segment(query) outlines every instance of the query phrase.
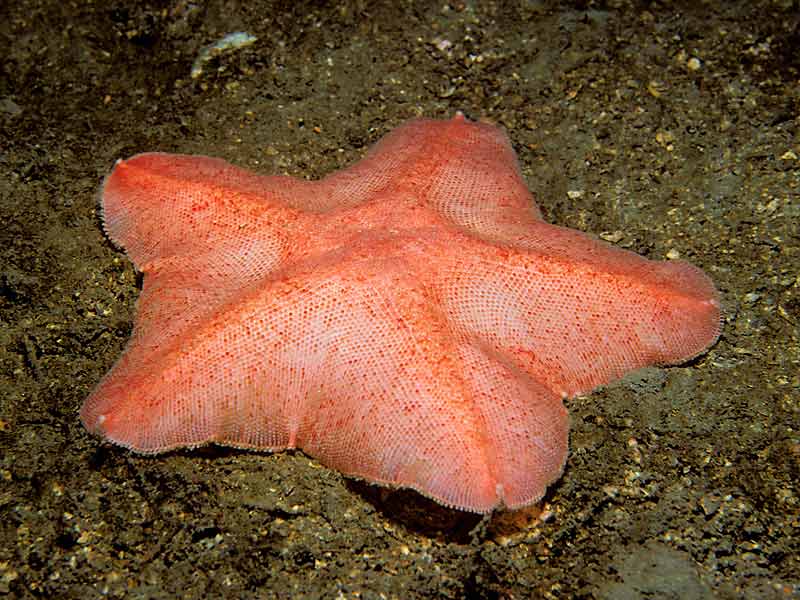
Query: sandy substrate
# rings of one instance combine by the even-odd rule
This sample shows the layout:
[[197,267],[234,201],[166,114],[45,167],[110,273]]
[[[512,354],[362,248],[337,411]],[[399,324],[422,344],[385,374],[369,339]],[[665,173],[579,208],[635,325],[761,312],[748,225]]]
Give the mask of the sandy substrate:
[[[75,2],[27,0],[0,6],[0,571],[0,595],[17,598],[568,598],[788,598],[800,595],[799,403],[800,125],[800,4],[796,1],[634,3],[630,2],[352,2],[326,8],[319,3],[219,2]],[[413,116],[449,117],[458,109],[506,127],[546,220],[593,233],[653,259],[682,257],[705,269],[722,291],[725,319],[722,339],[706,355],[679,367],[648,369],[568,404],[573,424],[567,473],[547,494],[542,520],[532,512],[497,515],[489,521],[438,507],[410,492],[389,492],[343,478],[300,453],[268,455],[211,448],[146,458],[106,444],[86,433],[76,415],[81,402],[119,355],[129,334],[140,280],[125,256],[103,237],[96,202],[98,185],[116,159],[151,150],[211,154],[255,170],[316,178],[352,162],[387,131]],[[259,38],[251,45],[212,56],[195,79],[189,72],[204,47],[237,30]]]

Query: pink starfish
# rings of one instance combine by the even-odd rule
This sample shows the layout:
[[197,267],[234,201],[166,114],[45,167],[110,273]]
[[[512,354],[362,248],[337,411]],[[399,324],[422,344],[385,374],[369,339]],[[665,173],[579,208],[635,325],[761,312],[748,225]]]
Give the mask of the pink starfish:
[[476,512],[533,504],[562,472],[567,452],[568,420],[562,399],[591,389],[644,365],[676,363],[696,356],[716,340],[721,326],[718,294],[709,278],[687,262],[652,262],[576,231],[544,223],[525,184],[507,136],[495,126],[467,121],[461,114],[448,121],[412,120],[385,137],[360,163],[317,182],[257,175],[213,158],[147,153],[119,162],[103,186],[105,229],[145,275],[133,335],[122,357],[87,399],[80,413],[86,428],[137,452],[152,453],[209,443],[273,451],[298,447],[328,466],[377,483],[412,488],[446,505]]

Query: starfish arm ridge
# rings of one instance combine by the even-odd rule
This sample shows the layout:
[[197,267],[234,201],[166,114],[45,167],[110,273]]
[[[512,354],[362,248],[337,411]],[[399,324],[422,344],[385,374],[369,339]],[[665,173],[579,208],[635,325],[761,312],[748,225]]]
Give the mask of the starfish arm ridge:
[[[651,364],[676,364],[692,358],[716,340],[720,330],[719,296],[707,276],[687,262],[654,262],[579,233],[541,223],[542,227],[573,238],[572,254],[560,255],[550,247],[527,244],[524,250],[499,249],[490,245],[478,247],[444,269],[438,285],[454,327],[481,339],[559,395],[573,396],[614,380],[632,370]],[[573,248],[584,248],[578,255]]]

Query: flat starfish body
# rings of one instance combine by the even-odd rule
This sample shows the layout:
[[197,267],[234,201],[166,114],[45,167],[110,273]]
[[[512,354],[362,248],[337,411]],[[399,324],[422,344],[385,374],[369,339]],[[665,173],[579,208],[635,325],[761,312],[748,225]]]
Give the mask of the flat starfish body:
[[209,443],[272,451],[296,447],[342,473],[387,485],[412,488],[446,505],[476,512],[533,504],[562,472],[567,453],[568,417],[562,399],[591,389],[644,365],[678,363],[699,354],[717,338],[720,328],[719,296],[709,278],[687,262],[653,262],[579,232],[544,223],[522,178],[509,140],[501,129],[458,116],[446,121],[415,119],[386,136],[357,164],[314,183],[283,176],[259,176],[214,158],[146,153],[118,163],[103,185],[105,230],[145,275],[133,333],[124,354],[83,405],[81,416],[86,428],[137,452],[152,453]]

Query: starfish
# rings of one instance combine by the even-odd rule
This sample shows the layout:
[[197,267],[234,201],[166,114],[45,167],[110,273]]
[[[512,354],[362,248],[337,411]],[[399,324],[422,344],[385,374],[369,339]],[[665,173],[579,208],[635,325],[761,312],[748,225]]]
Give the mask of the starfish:
[[720,299],[710,279],[699,269],[682,261],[654,262],[580,232],[545,223],[524,181],[508,137],[500,128],[458,115],[446,121],[414,119],[387,135],[359,163],[317,181],[255,174],[211,157],[146,153],[118,163],[102,185],[104,229],[145,275],[133,331],[123,355],[82,405],[81,418],[87,429],[139,453],[153,453],[211,443],[270,451],[296,448],[345,474],[383,485],[411,488],[447,506],[477,513],[535,504],[563,471],[568,447],[568,416],[562,399],[590,390],[645,365],[681,363],[703,352],[720,335]]

